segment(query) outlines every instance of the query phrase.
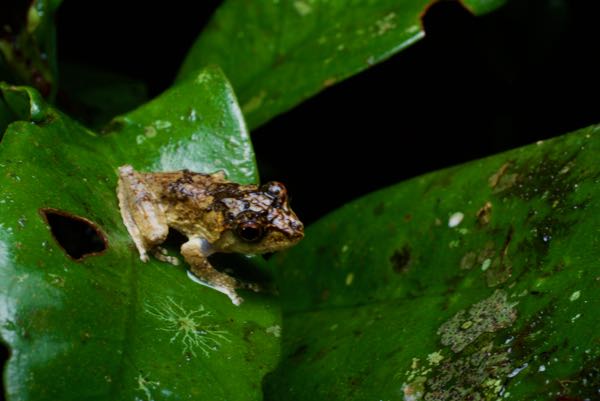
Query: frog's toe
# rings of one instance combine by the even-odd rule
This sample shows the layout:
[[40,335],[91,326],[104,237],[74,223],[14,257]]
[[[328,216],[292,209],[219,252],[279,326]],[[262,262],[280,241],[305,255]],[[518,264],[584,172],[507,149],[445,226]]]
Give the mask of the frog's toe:
[[238,288],[251,290],[252,291],[257,292],[261,292],[264,290],[263,289],[259,284],[255,283],[240,282]]
[[217,291],[221,292],[229,297],[233,304],[237,306],[241,305],[242,302],[243,304],[244,299],[238,295],[235,291],[228,288],[222,287],[214,287]]
[[208,282],[203,280],[190,271],[187,271],[188,278],[195,282],[199,284],[216,290],[228,296],[234,305],[238,306],[245,300],[237,294],[234,289],[227,286],[217,284]]
[[228,293],[230,300],[231,298],[232,303],[237,306],[241,305],[242,302],[243,304],[244,299],[240,297],[235,294],[229,295]]

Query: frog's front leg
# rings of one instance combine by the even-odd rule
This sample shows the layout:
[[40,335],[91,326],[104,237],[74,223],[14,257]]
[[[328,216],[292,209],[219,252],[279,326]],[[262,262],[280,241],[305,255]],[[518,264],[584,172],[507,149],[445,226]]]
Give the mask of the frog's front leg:
[[145,262],[148,260],[147,251],[159,244],[165,241],[168,234],[168,227],[165,215],[154,193],[149,189],[141,175],[134,170],[132,166],[127,165],[119,167],[119,176],[117,192],[122,219],[136,246],[140,254],[140,259]]
[[212,247],[208,241],[202,238],[195,237],[189,239],[189,241],[183,244],[181,248],[181,253],[186,261],[190,266],[190,272],[187,274],[195,281],[200,280],[200,283],[208,286],[228,296],[235,305],[240,305],[244,300],[236,293],[235,289],[243,286],[236,279],[215,269],[207,259],[209,255],[213,253]]

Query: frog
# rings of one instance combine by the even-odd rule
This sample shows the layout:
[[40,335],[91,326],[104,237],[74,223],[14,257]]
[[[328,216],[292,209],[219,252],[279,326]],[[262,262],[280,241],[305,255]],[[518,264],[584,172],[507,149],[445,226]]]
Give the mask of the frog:
[[195,281],[210,287],[228,296],[234,305],[240,305],[244,299],[235,291],[239,289],[261,290],[257,284],[244,282],[216,269],[207,258],[214,253],[260,254],[276,252],[297,244],[304,237],[304,225],[290,207],[287,189],[281,182],[271,181],[261,185],[253,184],[241,184],[229,181],[223,170],[208,174],[186,170],[159,172],[139,172],[128,164],[118,168],[117,196],[122,220],[136,247],[142,262],[148,262],[150,253],[161,260],[176,262],[177,258],[165,256],[160,247],[166,240],[170,229],[178,231],[188,239],[180,247],[180,254],[188,265],[188,276]]

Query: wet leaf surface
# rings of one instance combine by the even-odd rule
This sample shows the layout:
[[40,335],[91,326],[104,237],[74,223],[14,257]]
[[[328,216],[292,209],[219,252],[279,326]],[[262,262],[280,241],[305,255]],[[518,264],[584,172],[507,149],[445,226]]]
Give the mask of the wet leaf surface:
[[[272,295],[243,292],[246,302],[240,307],[233,306],[226,296],[188,280],[184,268],[153,260],[143,264],[120,218],[115,190],[117,167],[128,162],[141,171],[180,169],[208,172],[224,169],[234,181],[249,183],[257,179],[251,144],[231,88],[219,70],[211,69],[200,72],[194,80],[171,90],[138,109],[115,120],[103,135],[97,135],[41,101],[37,92],[23,87],[1,86],[5,104],[17,118],[8,126],[0,145],[0,333],[11,352],[4,376],[7,400],[260,400],[262,375],[274,368],[279,352],[279,309]],[[73,240],[64,232],[87,238],[95,246],[78,255],[60,245]]]
[[283,305],[283,361],[266,382],[267,400],[364,400],[368,399],[441,400],[597,400],[600,389],[600,320],[597,312],[600,305],[599,247],[600,126],[594,126],[554,139],[419,177],[363,197],[328,215],[307,229],[306,239],[295,248],[268,261],[278,281]]
[[[388,58],[423,37],[424,33],[420,18],[431,4],[432,0],[380,0],[368,2],[326,1],[267,1],[249,2],[225,1],[193,46],[182,66],[178,80],[183,80],[203,65],[218,64],[230,79],[240,99],[243,111],[250,128],[256,127],[324,89],[377,63]],[[502,5],[504,0],[485,1],[471,0],[463,2],[475,15],[488,12]]]

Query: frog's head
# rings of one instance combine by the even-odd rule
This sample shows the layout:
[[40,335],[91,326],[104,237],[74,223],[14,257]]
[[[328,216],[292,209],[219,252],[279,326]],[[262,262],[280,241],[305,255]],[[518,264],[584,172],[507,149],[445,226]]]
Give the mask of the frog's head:
[[[227,248],[228,252],[251,253],[255,254],[273,252],[287,248],[299,242],[304,237],[304,226],[289,206],[289,200],[285,186],[278,182],[269,182],[253,190],[246,192],[242,198],[237,201],[235,206],[230,209],[237,211],[230,222],[229,239]],[[241,208],[239,200],[243,204]]]

